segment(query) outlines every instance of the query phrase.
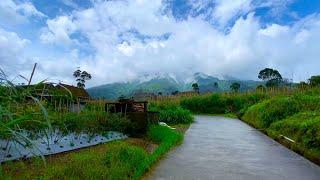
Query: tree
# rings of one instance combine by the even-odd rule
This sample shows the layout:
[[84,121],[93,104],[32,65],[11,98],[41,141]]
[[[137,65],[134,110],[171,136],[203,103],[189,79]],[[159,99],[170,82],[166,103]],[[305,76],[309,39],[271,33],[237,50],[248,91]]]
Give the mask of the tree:
[[172,92],[171,95],[176,95],[180,92],[176,90],[177,91]]
[[277,86],[281,83],[283,79],[281,75],[277,70],[269,68],[266,68],[262,70],[259,73],[258,78],[266,82],[266,86],[269,87],[273,87]]
[[308,80],[311,87],[312,86],[313,87],[320,86],[320,75],[316,75],[318,76],[313,76]]
[[73,74],[73,75],[76,79],[77,83],[77,87],[79,88],[83,88],[85,87],[85,83],[86,81],[91,79],[92,77],[90,73],[89,75],[89,73],[85,71],[82,71],[80,69],[76,70]]
[[214,88],[217,89],[219,88],[219,86],[217,82],[214,82]]
[[162,92],[158,92],[158,95],[161,96],[162,96],[163,93]]
[[193,83],[192,86],[193,90],[198,93],[199,93],[199,87],[198,83]]
[[230,86],[230,89],[234,92],[238,92],[239,90],[241,85],[239,83],[235,82],[231,84],[233,85]]

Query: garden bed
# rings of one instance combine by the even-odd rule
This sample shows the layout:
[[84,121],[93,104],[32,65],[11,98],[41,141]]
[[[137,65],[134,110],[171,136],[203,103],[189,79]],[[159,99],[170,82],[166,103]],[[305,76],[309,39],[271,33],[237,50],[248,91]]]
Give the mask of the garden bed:
[[[44,179],[110,179],[140,179],[143,174],[149,170],[152,165],[156,162],[168,151],[173,147],[182,142],[183,138],[183,134],[165,127],[155,125],[148,128],[147,136],[144,138],[131,138],[121,141],[117,141],[69,152],[54,155],[46,157],[46,167],[40,158],[33,158],[23,161],[7,162],[2,165],[2,178],[29,179],[33,179],[37,178]],[[153,150],[149,151],[150,146],[153,146]],[[189,126],[184,126],[185,128]]]

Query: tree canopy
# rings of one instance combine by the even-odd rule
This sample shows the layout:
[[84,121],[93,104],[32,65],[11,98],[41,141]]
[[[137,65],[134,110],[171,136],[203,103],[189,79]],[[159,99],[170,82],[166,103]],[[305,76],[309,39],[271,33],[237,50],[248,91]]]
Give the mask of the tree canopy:
[[230,89],[234,92],[238,92],[241,86],[240,83],[236,82],[235,82],[230,85]]
[[320,86],[320,75],[316,75],[318,76],[313,76],[308,80],[311,87],[312,86],[313,87]]
[[86,87],[85,86],[85,83],[86,81],[91,79],[92,77],[90,73],[89,75],[89,73],[85,71],[82,71],[80,69],[76,70],[73,74],[73,75],[76,79],[77,83],[77,87],[82,88]]
[[268,87],[272,87],[277,86],[281,83],[283,79],[281,75],[277,70],[269,68],[266,68],[262,70],[259,73],[258,78],[264,81],[266,81],[266,86]]
[[193,83],[192,86],[193,90],[199,93],[199,87],[198,83]]

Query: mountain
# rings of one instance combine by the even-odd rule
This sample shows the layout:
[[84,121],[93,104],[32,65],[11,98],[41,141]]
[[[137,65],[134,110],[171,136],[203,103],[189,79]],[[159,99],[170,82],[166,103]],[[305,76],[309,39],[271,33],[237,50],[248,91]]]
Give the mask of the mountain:
[[241,86],[240,91],[244,91],[255,88],[262,83],[258,81],[246,80],[240,80],[232,79],[222,80],[218,78],[201,73],[196,73],[192,77],[184,79],[176,77],[174,74],[164,74],[144,75],[134,80],[126,82],[118,83],[114,83],[102,85],[86,89],[92,97],[97,98],[116,99],[120,96],[124,96],[131,97],[136,92],[151,92],[157,94],[160,92],[164,95],[168,95],[175,91],[188,91],[192,90],[192,83],[198,83],[201,93],[212,92],[220,92],[229,91],[231,83],[238,82]]

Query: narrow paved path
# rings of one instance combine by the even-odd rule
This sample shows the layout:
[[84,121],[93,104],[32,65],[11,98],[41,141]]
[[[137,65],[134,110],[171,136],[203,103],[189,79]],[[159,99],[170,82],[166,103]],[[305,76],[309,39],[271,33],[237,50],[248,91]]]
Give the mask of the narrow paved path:
[[147,179],[175,179],[179,180],[196,179],[235,179],[239,180],[262,179],[279,180],[277,179],[298,180],[320,180],[320,167],[312,163],[301,156],[293,152],[251,127],[239,120],[230,119],[222,117],[200,116],[196,116],[196,121],[185,134],[185,139],[183,144],[172,151],[161,161],[152,173],[151,172]]

